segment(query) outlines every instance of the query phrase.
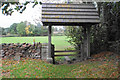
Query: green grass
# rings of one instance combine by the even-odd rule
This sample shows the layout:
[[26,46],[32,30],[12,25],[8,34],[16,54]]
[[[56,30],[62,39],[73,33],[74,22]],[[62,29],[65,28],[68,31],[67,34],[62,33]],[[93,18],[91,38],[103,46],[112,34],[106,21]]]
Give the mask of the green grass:
[[[33,44],[33,39],[35,39],[35,42],[46,43],[48,43],[48,36],[42,36],[38,37],[34,36],[36,37],[2,37],[0,42],[3,43],[29,43]],[[52,36],[52,44],[56,45],[55,46],[55,50],[64,50],[70,47],[73,47],[67,42],[68,40],[69,39],[65,36]],[[56,60],[60,60],[62,58],[63,60],[64,57],[56,57]],[[73,53],[63,53],[66,54],[76,54],[72,52]],[[60,53],[54,53],[57,54],[62,54]]]
[[38,59],[22,59],[22,60],[18,62],[16,61],[3,59],[2,64],[2,68],[3,68],[2,72],[3,74],[3,78],[117,78],[119,76],[118,69],[118,64],[117,59],[118,61],[118,55],[112,54],[112,57],[111,54],[106,53],[104,53],[108,55],[105,55],[101,56],[103,53],[102,54],[94,56],[93,55],[93,59],[92,59],[85,61],[73,64],[69,64],[57,65],[50,64],[46,62],[42,61]]
[[[1,43],[26,43],[24,42],[29,43],[33,44],[33,39],[35,39],[35,42],[46,43],[48,43],[48,36],[41,36],[39,37],[2,37],[1,39]],[[65,48],[72,46],[66,41],[68,40],[66,36],[52,36],[52,44],[56,45],[55,46],[55,49],[60,50],[62,50],[67,49]]]
[[[57,65],[50,64],[46,62],[42,61],[38,59],[23,59],[18,62],[18,61],[11,60],[5,59],[2,60],[2,72],[3,78],[117,78],[119,76],[118,71],[118,64],[117,59],[118,61],[118,56],[113,54],[112,56],[110,55],[105,56],[107,55],[99,54],[101,55],[97,55],[92,59],[85,61],[73,64],[69,64]],[[37,42],[46,43],[48,41],[47,36],[46,37],[4,37],[0,40],[2,40],[2,43],[25,43],[23,42],[29,43],[33,43],[33,39],[35,38],[36,43]],[[71,45],[67,42],[67,38],[64,36],[53,36],[52,39],[52,43],[56,45],[56,49],[63,50],[69,46]]]

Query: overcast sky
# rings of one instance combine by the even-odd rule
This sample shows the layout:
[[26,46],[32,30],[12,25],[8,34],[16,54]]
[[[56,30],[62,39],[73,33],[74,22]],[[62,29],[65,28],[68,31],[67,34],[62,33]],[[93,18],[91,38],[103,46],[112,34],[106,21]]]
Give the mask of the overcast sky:
[[12,14],[12,16],[6,16],[2,14],[2,10],[0,8],[0,27],[4,27],[4,28],[8,27],[12,24],[14,23],[18,23],[22,21],[27,21],[33,23],[31,24],[35,24],[34,20],[37,19],[41,20],[39,19],[41,16],[41,6],[37,6],[39,5],[35,6],[35,9],[34,7],[33,9],[31,4],[28,4],[26,10],[21,14],[18,12],[17,11]]
[[[43,6],[37,5],[33,8],[32,9],[32,4],[28,4],[25,11],[21,14],[19,12],[15,11],[12,15],[13,16],[8,15],[10,16],[3,15],[5,14],[2,14],[2,10],[0,8],[0,27],[4,27],[5,28],[10,27],[10,25],[12,25],[14,23],[20,23],[22,21],[27,21],[33,23],[31,24],[35,24],[35,21],[33,20],[37,20],[35,19],[40,20],[37,22],[42,22],[40,21],[41,15],[41,7]],[[57,2],[61,3],[65,3],[63,2],[67,1],[69,0],[48,0],[50,1],[46,0],[36,0],[38,1],[47,2],[51,1],[57,3],[55,2],[59,3]],[[23,2],[26,1],[31,1],[29,0],[19,0]],[[60,26],[56,26],[59,27],[60,29]],[[62,26],[61,27],[62,29]]]
[[[32,6],[34,4],[28,4],[25,11],[21,14],[19,12],[15,11],[12,15],[13,16],[7,16],[3,14],[2,15],[2,11],[0,8],[0,27],[4,27],[5,28],[10,27],[10,25],[12,25],[14,23],[20,23],[22,21],[27,21],[33,23],[31,24],[35,24],[35,21],[33,20],[37,20],[35,19],[40,20],[37,22],[42,22],[40,21],[41,15],[41,7],[43,6],[39,5],[36,5],[33,9]],[[56,0],[59,1],[65,1],[63,0]],[[42,0],[45,1],[49,1],[47,0]],[[25,0],[21,0],[23,1]],[[37,0],[39,1],[41,0]]]

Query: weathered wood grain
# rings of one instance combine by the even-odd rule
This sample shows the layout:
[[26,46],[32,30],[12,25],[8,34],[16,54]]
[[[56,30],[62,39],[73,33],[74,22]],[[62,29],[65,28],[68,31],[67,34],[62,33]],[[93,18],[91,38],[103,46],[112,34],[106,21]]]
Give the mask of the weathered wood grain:
[[53,11],[54,12],[97,12],[97,10],[95,9],[72,9],[66,8],[68,9],[60,8],[42,8],[42,11],[45,12]]
[[82,19],[86,18],[88,18],[92,19],[90,18],[94,19],[98,18],[99,20],[99,17],[97,16],[82,16],[70,15],[50,15],[52,16],[48,15],[43,15],[42,18],[47,19],[51,19],[52,18],[57,19],[55,18],[59,19],[62,18],[67,19],[65,18],[70,18],[74,19],[74,18],[78,19],[81,18],[79,19],[84,18]]
[[61,25],[66,25],[64,24],[70,25],[68,24],[72,25],[70,24],[78,25],[83,23],[84,24],[88,23],[93,24],[99,23],[100,22],[99,18],[98,13],[94,5],[92,4],[65,4],[57,3],[59,4],[55,3],[43,3],[42,6],[42,21],[44,26],[44,24],[47,25],[51,25],[55,24],[53,25],[58,25],[58,23]]
[[70,13],[66,12],[54,12],[51,11],[47,12],[42,12],[42,15],[51,15],[49,16],[54,15],[75,15],[75,16],[79,15],[84,16],[82,15],[86,16],[90,16],[88,15],[93,16],[98,16],[98,13],[96,12],[68,12]]
[[61,3],[42,3],[42,5],[50,5],[63,6],[73,6],[71,5],[77,6],[81,6],[92,5],[92,6],[95,5],[91,3],[87,4],[83,3],[79,4],[71,3],[73,4]]
[[92,5],[43,5],[42,8],[57,8],[55,7],[60,8],[75,8],[82,9],[80,8],[84,9],[88,8],[89,9],[93,9],[91,8],[95,9],[96,8]]
[[66,23],[70,22],[68,23],[72,22],[83,23],[89,23],[87,22],[95,23],[99,23],[100,22],[99,19],[86,19],[88,18],[84,19],[72,19],[68,18],[70,19],[42,19],[42,22],[68,22]]

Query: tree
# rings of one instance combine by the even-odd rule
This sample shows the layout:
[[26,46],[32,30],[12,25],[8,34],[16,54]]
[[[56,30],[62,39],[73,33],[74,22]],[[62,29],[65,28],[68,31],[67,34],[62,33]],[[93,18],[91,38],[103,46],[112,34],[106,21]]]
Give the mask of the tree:
[[41,26],[41,36],[47,36],[48,34],[48,29],[45,25],[44,27],[42,26]]
[[83,36],[82,30],[84,29],[80,26],[66,26],[68,27],[64,27],[66,28],[65,31],[65,35],[70,39],[67,41],[77,49],[80,49],[80,46],[83,38],[82,34]]
[[35,28],[33,32],[34,36],[40,36],[41,34],[41,29],[39,27],[35,27]]
[[2,34],[2,35],[6,35],[10,33],[10,32],[9,28],[1,28]]
[[25,32],[26,25],[25,22],[22,22],[17,25],[17,29],[18,35],[23,36],[27,35],[26,34],[26,30]]
[[28,24],[30,25],[26,25],[25,29],[27,37],[28,36],[34,35],[33,31],[34,31],[35,27],[36,26],[30,23]]
[[120,38],[119,33],[120,35],[120,28],[119,27],[120,23],[119,25],[120,19],[120,2],[107,2],[103,3],[97,3],[101,5],[97,5],[100,7],[98,7],[99,9],[99,13],[101,11],[100,15],[101,14],[100,16],[102,20],[101,19],[101,23],[107,27],[107,31],[108,41],[112,41],[119,40]]
[[0,32],[1,34],[0,35],[6,35],[7,33],[5,30],[5,28],[0,27]]
[[[91,52],[93,53],[97,53],[101,51],[104,51],[109,50],[109,46],[110,46],[108,42],[111,41],[113,41],[120,40],[120,29],[119,27],[120,23],[119,25],[120,19],[120,2],[108,2],[103,3],[97,3],[99,4],[98,7],[101,23],[97,25],[91,27],[91,33],[90,31],[91,35],[90,39],[91,41],[90,40],[91,46]],[[68,43],[69,42],[75,46],[75,48],[78,47],[76,48],[81,48],[79,47],[81,43],[81,42],[83,39],[82,32],[83,28],[79,27],[67,27],[65,31],[66,31],[66,35],[67,35],[69,39]]]
[[[15,10],[19,12],[20,13],[24,13],[22,12],[26,9],[26,5],[30,4],[28,3],[33,3],[33,9],[36,5],[41,4],[39,5],[43,4],[39,1],[36,0],[32,1],[34,0],[30,1],[25,1],[25,3],[21,3],[23,4],[19,3],[19,0],[14,0],[10,1],[12,0],[8,0],[6,1],[1,1],[2,6],[3,8],[2,9],[2,13],[5,15],[12,15],[12,14],[14,11]],[[12,4],[13,6],[14,4],[15,8],[11,7]],[[1,9],[1,5],[0,7]]]
[[[9,36],[16,36],[16,35],[19,36],[46,36],[48,31],[47,28],[48,27],[44,27],[39,23],[40,24],[36,26],[30,23],[30,22],[25,21],[23,22],[18,23],[14,23],[8,28],[0,28],[1,30],[2,35],[6,35],[9,34]],[[13,34],[14,34],[15,35],[13,35]]]
[[9,29],[11,34],[17,34],[17,29],[16,28],[18,24],[17,23],[13,23],[10,27]]

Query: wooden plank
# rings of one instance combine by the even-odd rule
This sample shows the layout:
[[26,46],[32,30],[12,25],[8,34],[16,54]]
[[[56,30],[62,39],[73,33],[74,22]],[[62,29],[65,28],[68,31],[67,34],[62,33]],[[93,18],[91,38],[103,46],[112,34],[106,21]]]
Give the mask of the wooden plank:
[[42,5],[53,5],[62,6],[60,5],[65,6],[73,6],[71,5],[83,6],[89,5],[90,6],[95,5],[90,3],[89,4],[85,4],[85,3],[78,4],[72,3],[73,4],[61,3],[42,3]]
[[82,16],[70,15],[43,15],[42,18],[47,19],[55,18],[54,19],[58,18],[56,19],[60,18],[58,19],[63,18],[77,18],[75,19],[79,18],[77,19],[81,18],[79,19],[84,18],[95,18],[95,19],[100,17],[96,16]]
[[55,57],[60,56],[77,56],[77,54],[65,54],[61,55],[54,55]]
[[69,50],[67,51],[54,51],[55,53],[64,52],[76,52],[81,50]]
[[81,15],[86,16],[98,16],[98,13],[96,12],[68,12],[70,13],[66,12],[42,12],[42,15],[70,15],[83,16]]
[[42,22],[68,22],[68,23],[72,22],[75,23],[73,22],[82,23],[89,23],[87,22],[94,23],[99,23],[101,21],[98,19],[44,19],[43,17]]
[[88,8],[91,9],[95,9],[95,6],[93,5],[42,5],[42,8],[72,8],[76,9],[74,8],[81,9],[81,8],[84,9]]
[[48,26],[49,24],[55,26],[83,26],[87,24],[94,25],[98,23],[99,22],[93,23],[95,22],[87,22],[89,23],[81,22],[43,22],[44,27],[45,26]]
[[42,11],[45,12],[53,11],[54,12],[97,12],[97,10],[95,9],[65,9],[53,8],[55,9],[47,8],[42,8]]
[[62,9],[96,9],[96,8],[92,6],[88,6],[84,7],[80,6],[82,7],[43,7],[41,8],[46,8],[51,9],[49,8],[53,9],[55,8]]

